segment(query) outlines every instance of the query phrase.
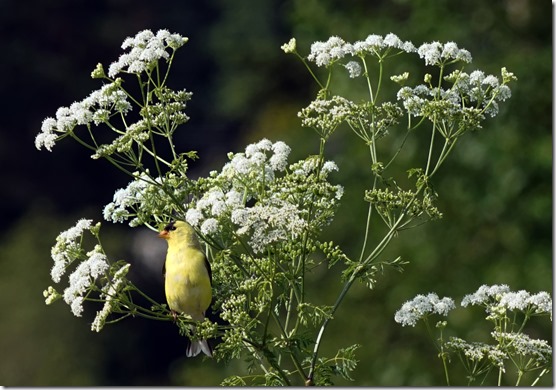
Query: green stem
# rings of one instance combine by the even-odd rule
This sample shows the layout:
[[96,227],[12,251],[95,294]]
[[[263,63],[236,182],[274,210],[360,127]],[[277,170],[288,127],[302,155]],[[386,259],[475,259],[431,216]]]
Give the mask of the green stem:
[[373,105],[374,104],[379,94],[381,86],[383,74],[383,64],[382,59],[379,59],[379,74],[377,83],[377,87],[375,95],[375,100],[372,101]]
[[[522,370],[518,370],[518,375],[515,386],[519,386],[521,379],[523,375],[523,371]],[[499,387],[500,385],[500,379],[499,381]]]
[[333,307],[329,317],[326,318],[320,328],[315,344],[313,351],[313,355],[311,361],[310,370],[307,379],[307,383],[314,383],[314,376],[315,368],[319,350],[324,332],[327,326],[333,315],[338,308],[353,283],[356,279],[358,273],[356,270],[345,284]]
[[363,64],[365,77],[367,82],[367,86],[369,91],[370,100],[373,104],[375,100],[374,98],[373,89],[371,84],[370,77],[367,64],[365,60],[365,57],[361,57],[362,62]]
[[433,125],[431,133],[431,137],[427,162],[425,171],[425,175],[428,175],[432,159],[433,150],[435,134],[436,132],[436,116],[433,122]]
[[368,237],[370,232],[370,223],[372,215],[372,210],[373,208],[371,203],[369,203],[366,225],[364,239],[359,259],[359,262],[362,262],[364,254],[366,250],[366,246],[368,241]]
[[325,88],[316,76],[312,70],[309,65],[302,56],[301,56],[296,52],[294,52],[304,65],[306,67],[310,74],[318,85],[319,85],[320,89],[324,89]]
[[541,372],[532,384],[531,386],[535,386],[542,376],[547,372],[549,371],[546,368],[541,371]]

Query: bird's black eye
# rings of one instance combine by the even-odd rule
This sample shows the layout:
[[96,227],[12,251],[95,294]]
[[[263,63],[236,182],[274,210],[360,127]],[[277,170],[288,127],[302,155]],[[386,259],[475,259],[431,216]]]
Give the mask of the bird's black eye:
[[169,224],[165,226],[164,230],[168,231],[172,231],[176,229],[175,225],[174,227],[174,222],[173,222],[169,223]]

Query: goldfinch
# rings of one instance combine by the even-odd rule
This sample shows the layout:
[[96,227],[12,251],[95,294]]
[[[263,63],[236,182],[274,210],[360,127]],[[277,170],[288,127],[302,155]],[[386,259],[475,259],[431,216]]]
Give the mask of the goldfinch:
[[[168,305],[174,317],[179,313],[184,313],[192,317],[196,321],[202,321],[205,317],[205,312],[211,303],[212,295],[211,283],[212,279],[210,264],[202,250],[201,245],[193,228],[186,221],[177,221],[167,225],[158,235],[168,242],[168,250],[164,266],[165,282],[165,293]],[[206,340],[191,341],[186,351],[187,357],[196,356],[202,351],[208,356],[212,356],[212,351]]]

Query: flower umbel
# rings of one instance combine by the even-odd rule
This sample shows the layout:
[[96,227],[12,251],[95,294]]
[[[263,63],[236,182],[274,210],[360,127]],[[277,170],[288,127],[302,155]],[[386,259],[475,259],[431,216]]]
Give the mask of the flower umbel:
[[129,52],[122,54],[118,60],[110,65],[108,73],[109,77],[114,77],[121,73],[133,73],[138,74],[151,69],[162,59],[169,60],[171,54],[168,50],[174,51],[185,44],[189,38],[185,38],[178,34],[172,34],[163,29],[158,31],[155,35],[151,30],[144,30],[140,32],[134,37],[129,37],[125,39],[122,45],[122,49],[129,49]]
[[[481,342],[469,342],[457,337],[450,337],[449,341],[444,341],[441,332],[438,341],[439,356],[443,360],[446,377],[449,384],[447,364],[450,360],[447,353],[452,352],[459,355],[467,372],[468,385],[482,376],[487,375],[493,369],[498,371],[498,385],[501,385],[502,374],[506,373],[510,365],[513,365],[518,375],[516,385],[519,385],[523,374],[527,372],[541,371],[534,383],[549,369],[552,360],[552,348],[546,340],[532,339],[522,331],[529,319],[534,315],[549,315],[552,321],[552,300],[549,294],[545,292],[531,294],[524,290],[512,292],[507,285],[483,285],[475,293],[466,295],[462,301],[462,307],[477,305],[485,307],[487,314],[486,319],[494,324],[494,329],[490,334],[496,343],[492,344]],[[435,295],[432,299],[419,295],[411,301],[407,302],[395,313],[395,321],[404,325],[414,326],[419,319],[424,318],[426,323],[428,313],[434,311],[433,306],[436,299]],[[456,307],[451,299],[450,309]],[[446,327],[445,323],[441,331]]]
[[430,293],[427,295],[417,295],[413,300],[405,302],[402,306],[396,313],[394,319],[403,326],[409,325],[410,326],[415,326],[418,320],[424,318],[433,313],[445,316],[447,316],[450,311],[455,308],[455,304],[452,298],[446,297],[440,299],[436,293]]

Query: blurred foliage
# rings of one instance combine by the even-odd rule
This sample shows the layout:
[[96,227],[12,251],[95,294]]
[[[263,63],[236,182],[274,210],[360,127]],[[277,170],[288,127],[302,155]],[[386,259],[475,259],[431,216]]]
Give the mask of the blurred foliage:
[[[76,145],[61,143],[52,154],[34,150],[33,140],[43,118],[98,87],[88,76],[97,62],[109,63],[119,55],[122,40],[142,29],[168,28],[191,38],[175,65],[172,84],[194,91],[189,113],[192,118],[177,141],[200,152],[201,160],[191,173],[199,175],[222,166],[227,150],[241,151],[246,143],[263,138],[280,139],[293,146],[291,161],[318,150],[317,140],[310,130],[301,128],[296,113],[313,98],[316,88],[299,62],[281,52],[279,46],[293,36],[307,52],[311,42],[337,35],[349,41],[391,32],[411,42],[454,41],[473,54],[473,66],[494,74],[504,65],[518,77],[509,105],[480,132],[468,134],[435,180],[444,219],[400,235],[385,255],[412,261],[402,275],[388,270],[372,292],[363,286],[354,287],[326,334],[324,354],[355,343],[364,345],[355,353],[360,362],[354,374],[355,382],[337,383],[368,386],[443,385],[442,365],[423,328],[402,328],[392,320],[395,310],[418,293],[434,292],[458,300],[483,284],[508,283],[513,290],[552,291],[552,8],[548,2],[525,0],[393,0],[389,1],[343,0],[236,1],[212,0],[198,3],[115,0],[91,2],[70,0],[17,2],[10,0],[0,3],[0,26],[4,49],[2,99],[5,114],[0,125],[0,163],[2,167],[2,213],[4,220],[0,241],[2,319],[0,323],[0,383],[13,386],[48,385],[214,385],[243,367],[238,362],[223,368],[210,360],[184,358],[185,344],[174,326],[130,319],[97,333],[89,332],[90,317],[75,319],[64,305],[44,306],[42,290],[49,285],[49,250],[57,234],[82,216],[100,220],[102,206],[110,201],[114,190],[125,185],[128,180],[105,164],[92,160]],[[335,133],[329,158],[337,160],[347,192],[335,222],[326,234],[344,245],[349,254],[358,252],[365,215],[362,195],[366,186],[366,151],[347,130]],[[459,336],[471,340],[483,339],[489,332],[480,309],[454,310],[448,328]],[[340,289],[337,279],[341,269],[314,270],[314,300],[331,303]],[[141,257],[129,248],[136,232],[122,225],[105,230],[118,257]],[[131,258],[136,280],[163,300],[161,274],[144,271],[144,264]],[[538,321],[528,334],[552,341],[551,323]],[[414,143],[405,158],[417,158],[419,143]],[[552,385],[552,376],[546,375],[539,384]]]

